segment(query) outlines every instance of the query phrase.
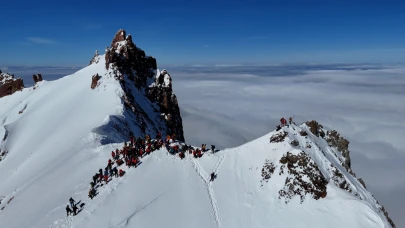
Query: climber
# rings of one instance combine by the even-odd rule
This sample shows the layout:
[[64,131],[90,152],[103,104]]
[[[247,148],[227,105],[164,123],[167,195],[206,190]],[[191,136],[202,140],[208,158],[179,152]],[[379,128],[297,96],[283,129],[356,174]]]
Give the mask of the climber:
[[113,159],[115,159],[116,155],[115,157],[115,152],[113,150],[111,154]]
[[281,130],[281,126],[279,125],[276,126],[276,131],[277,131]]
[[[192,151],[194,158],[197,158],[197,154],[195,153],[197,153],[196,150],[192,150]],[[198,149],[197,150],[198,152]]]
[[72,214],[72,210],[70,208],[68,204],[66,207],[67,216],[70,216],[68,215]]
[[119,175],[121,178],[124,174],[124,172],[121,168],[119,171]]
[[211,176],[211,177],[210,181],[214,181],[215,177],[216,179],[216,175],[213,171],[210,176]]
[[124,163],[122,159],[118,159],[120,160],[117,160],[117,165],[120,166]]
[[280,119],[281,125],[281,127],[285,126],[287,123],[285,118],[284,117]]
[[96,173],[93,177],[93,182],[96,183],[98,178],[98,174]]
[[181,153],[180,151],[179,156],[181,159],[185,158],[185,155],[182,151]]
[[90,184],[91,188],[94,188],[95,184],[96,183],[92,182]]
[[92,187],[89,191],[88,195],[90,199],[93,199],[94,195],[94,190]]
[[77,209],[78,209],[76,205],[75,204],[72,208],[73,210],[73,214],[74,216],[77,215]]
[[215,153],[215,145],[211,145],[212,154],[213,153]]
[[292,117],[289,117],[289,123],[291,126],[292,122]]
[[104,175],[104,180],[107,184],[108,180],[108,172],[109,171],[105,170]]
[[113,175],[116,177],[118,177],[118,172],[117,167],[114,167],[113,170]]
[[206,150],[206,144],[202,144],[202,151],[205,152]]
[[127,146],[127,142],[125,140],[124,144],[124,148],[128,147]]
[[72,208],[73,208],[75,201],[72,197],[69,199],[69,201]]
[[137,160],[134,156],[132,159],[132,163],[136,169],[137,164]]
[[128,159],[126,161],[127,166],[130,167],[131,167],[131,161],[132,160]]

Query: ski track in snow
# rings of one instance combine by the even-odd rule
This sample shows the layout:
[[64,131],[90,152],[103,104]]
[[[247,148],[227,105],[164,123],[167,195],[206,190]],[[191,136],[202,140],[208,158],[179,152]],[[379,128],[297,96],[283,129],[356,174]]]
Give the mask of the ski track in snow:
[[[218,210],[218,206],[213,187],[212,184],[214,183],[210,183],[209,176],[204,170],[196,159],[191,158],[194,167],[197,173],[201,178],[204,182],[204,184],[206,187],[208,195],[210,199],[211,205],[215,219],[216,227],[219,228],[221,227],[221,221],[220,216]],[[226,153],[224,153],[220,158],[216,165],[215,166],[213,172],[216,173],[219,169],[225,157]]]

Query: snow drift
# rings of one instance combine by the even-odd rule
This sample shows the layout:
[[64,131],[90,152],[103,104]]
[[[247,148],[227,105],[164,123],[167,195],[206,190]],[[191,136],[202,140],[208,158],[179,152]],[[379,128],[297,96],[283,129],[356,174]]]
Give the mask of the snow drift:
[[[251,227],[393,227],[393,223],[384,215],[385,211],[354,175],[345,142],[336,132],[326,130],[318,124],[308,123],[299,126],[291,124],[240,147],[222,150],[215,153],[205,152],[201,158],[195,158],[187,152],[185,159],[169,154],[165,147],[141,159],[141,164],[136,168],[124,167],[126,173],[123,177],[113,178],[108,184],[98,188],[98,195],[91,201],[87,196],[92,175],[107,164],[111,151],[121,147],[132,133],[136,136],[155,135],[160,131],[163,135],[182,132],[180,112],[176,110],[177,100],[171,91],[171,77],[166,71],[153,70],[153,61],[132,44],[132,38],[120,29],[105,55],[96,54],[89,66],[73,74],[52,82],[44,80],[37,82],[34,86],[0,99],[0,148],[1,152],[0,171],[0,226],[13,228],[38,227]],[[66,217],[65,207],[70,196],[84,205],[78,215]],[[133,62],[134,55],[139,61],[149,64],[145,69]],[[215,172],[218,177],[212,182],[208,181],[210,172]]]

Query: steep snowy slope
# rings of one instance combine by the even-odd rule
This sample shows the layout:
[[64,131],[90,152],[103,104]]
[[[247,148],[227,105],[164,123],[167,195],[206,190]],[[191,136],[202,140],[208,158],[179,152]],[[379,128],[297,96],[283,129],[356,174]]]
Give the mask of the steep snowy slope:
[[[52,227],[229,227],[362,227],[366,228],[381,227],[391,227],[373,196],[351,175],[341,165],[336,150],[328,146],[325,140],[312,134],[305,124],[300,127],[292,125],[236,148],[223,150],[216,153],[207,152],[199,159],[187,153],[186,158],[182,160],[177,156],[168,154],[166,149],[161,149],[143,158],[141,166],[128,169],[125,176],[114,179],[107,185],[98,188],[99,194],[94,200],[85,200],[86,205],[84,211],[76,217],[64,218],[55,222]],[[269,138],[284,131],[288,134],[280,143],[270,143]],[[214,171],[218,176],[213,182],[209,182],[209,174]],[[83,199],[86,197],[85,192],[78,189],[76,196]],[[324,193],[316,200],[316,192],[320,188]],[[298,142],[297,146],[289,145],[294,139]],[[309,136],[301,136],[299,132],[306,132]],[[324,183],[313,181],[324,178]],[[289,180],[293,179],[296,183],[289,185]],[[56,210],[63,215],[63,208]],[[106,148],[103,154],[108,154],[109,148]],[[300,186],[298,179],[302,180],[301,184],[306,183]],[[294,170],[302,174],[295,175]]]
[[[0,197],[1,203],[0,224],[8,224],[7,227],[45,227],[52,221],[60,218],[60,214],[55,214],[51,211],[65,202],[67,197],[82,186],[88,186],[87,176],[95,170],[105,159],[100,154],[100,145],[109,143],[120,142],[129,137],[130,132],[139,135],[149,134],[154,135],[159,131],[165,134],[165,124],[158,110],[158,106],[150,101],[141,90],[135,88],[126,75],[121,75],[121,82],[114,77],[120,73],[113,67],[108,70],[105,69],[105,62],[102,57],[99,62],[91,65],[73,74],[52,82],[44,81],[37,83],[35,87],[27,88],[10,96],[0,98],[0,133],[1,141],[0,150],[2,154],[0,164]],[[99,86],[93,91],[90,87],[92,76],[97,74],[102,77],[98,82]],[[131,104],[137,107],[136,112],[132,112],[126,105],[126,99],[129,95],[133,97]],[[125,92],[122,88],[122,83],[126,83]],[[112,143],[105,148],[114,147]]]

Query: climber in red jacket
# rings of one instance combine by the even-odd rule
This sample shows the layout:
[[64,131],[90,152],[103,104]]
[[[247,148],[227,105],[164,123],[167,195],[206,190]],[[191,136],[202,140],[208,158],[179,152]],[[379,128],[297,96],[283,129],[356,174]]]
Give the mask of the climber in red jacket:
[[285,118],[284,117],[280,119],[281,125],[281,127],[286,126],[287,122]]
[[132,159],[132,163],[134,166],[135,168],[137,165],[137,160],[134,156]]
[[115,152],[113,150],[111,154],[113,159],[115,159]]

